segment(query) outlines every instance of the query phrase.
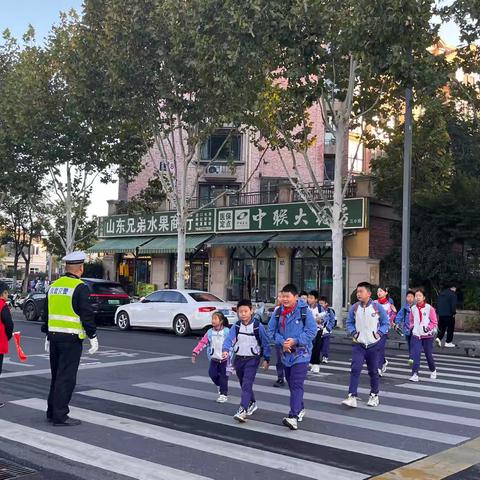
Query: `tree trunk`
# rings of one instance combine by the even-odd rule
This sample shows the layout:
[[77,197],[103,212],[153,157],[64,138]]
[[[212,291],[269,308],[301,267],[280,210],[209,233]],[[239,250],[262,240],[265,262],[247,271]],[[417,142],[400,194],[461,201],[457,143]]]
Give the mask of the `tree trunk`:
[[176,289],[185,289],[185,265],[186,243],[186,220],[183,215],[179,215],[178,222],[178,227],[177,232],[178,236],[177,243],[177,261],[176,284]]
[[332,259],[333,285],[332,304],[337,316],[339,326],[343,326],[343,317],[342,313],[343,303],[343,229],[344,225],[342,212],[343,202],[343,184],[342,180],[344,152],[345,138],[347,130],[345,119],[342,115],[338,115],[336,132],[335,167],[335,171],[333,201],[331,226],[332,236]]
[[68,161],[66,166],[67,170],[67,180],[65,200],[65,210],[66,232],[65,244],[66,246],[66,254],[73,252],[74,248],[73,230],[73,226],[72,197],[72,184],[70,166]]

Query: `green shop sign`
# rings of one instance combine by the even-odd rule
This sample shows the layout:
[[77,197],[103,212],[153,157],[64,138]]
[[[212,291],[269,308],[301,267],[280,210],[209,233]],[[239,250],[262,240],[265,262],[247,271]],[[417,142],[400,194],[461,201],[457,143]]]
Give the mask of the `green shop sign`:
[[[275,204],[241,207],[230,207],[205,209],[196,213],[189,219],[187,227],[188,233],[213,233],[248,232],[269,232],[323,230],[329,229],[322,218],[315,215],[305,203],[288,203],[286,204]],[[175,212],[164,212],[154,214],[133,216],[123,215],[104,217],[99,218],[99,238],[112,237],[172,235],[176,233],[177,227],[177,218]],[[366,199],[362,198],[345,199],[346,229],[360,229],[366,227]]]

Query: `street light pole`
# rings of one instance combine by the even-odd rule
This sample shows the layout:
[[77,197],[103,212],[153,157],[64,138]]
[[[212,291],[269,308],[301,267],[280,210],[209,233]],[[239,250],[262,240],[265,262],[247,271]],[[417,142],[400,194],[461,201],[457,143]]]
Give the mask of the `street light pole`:
[[403,183],[402,231],[401,266],[401,287],[402,305],[405,301],[407,292],[409,287],[410,265],[410,227],[411,205],[411,181],[412,159],[413,118],[412,111],[412,87],[408,86],[405,91],[405,105],[404,156]]

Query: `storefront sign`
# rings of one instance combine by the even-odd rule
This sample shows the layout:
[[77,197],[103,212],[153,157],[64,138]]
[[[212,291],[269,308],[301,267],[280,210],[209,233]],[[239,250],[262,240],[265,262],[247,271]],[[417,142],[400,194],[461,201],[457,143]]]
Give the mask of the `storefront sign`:
[[[306,203],[288,203],[241,207],[204,209],[194,214],[188,221],[187,229],[188,233],[212,233],[249,232],[328,230],[329,228],[322,216],[314,214]],[[166,212],[146,215],[133,216],[123,215],[99,218],[99,238],[111,237],[171,235],[176,233],[177,227],[177,218],[175,212]],[[361,198],[345,200],[346,229],[357,229],[366,228],[365,199]]]

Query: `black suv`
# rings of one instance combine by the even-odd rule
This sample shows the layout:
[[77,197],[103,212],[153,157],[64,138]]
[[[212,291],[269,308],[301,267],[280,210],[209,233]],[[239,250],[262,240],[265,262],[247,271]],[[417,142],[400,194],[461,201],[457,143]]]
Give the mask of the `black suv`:
[[[99,279],[87,278],[82,278],[82,280],[88,287],[90,291],[90,301],[95,313],[95,319],[97,323],[107,323],[113,325],[115,313],[119,306],[130,303],[130,298],[123,288],[119,283]],[[27,297],[23,303],[23,313],[27,321],[36,321],[40,319],[43,311],[46,293],[35,292],[31,292]]]

